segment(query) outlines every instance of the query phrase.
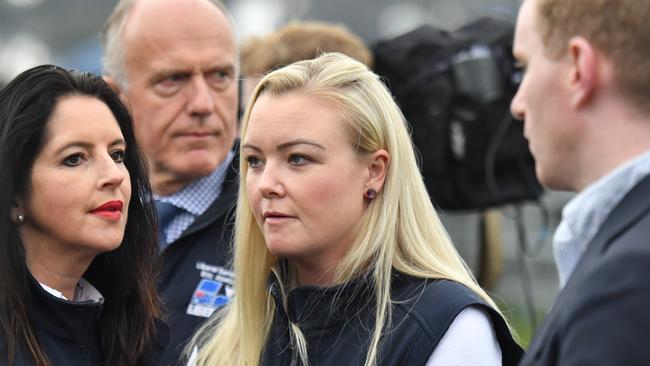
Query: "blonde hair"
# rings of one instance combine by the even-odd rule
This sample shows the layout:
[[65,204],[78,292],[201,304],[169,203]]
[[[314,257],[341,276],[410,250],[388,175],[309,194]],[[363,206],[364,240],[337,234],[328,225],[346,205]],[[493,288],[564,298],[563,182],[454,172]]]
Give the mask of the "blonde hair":
[[[298,62],[270,73],[262,79],[255,90],[242,122],[242,136],[245,136],[252,108],[261,95],[277,96],[289,93],[306,93],[317,98],[324,98],[339,111],[350,132],[350,141],[360,154],[385,149],[391,155],[383,188],[369,205],[350,250],[337,266],[333,283],[344,283],[369,271],[373,278],[376,313],[374,328],[364,365],[374,365],[384,331],[390,329],[391,309],[390,279],[394,270],[417,278],[449,279],[465,285],[496,309],[496,305],[479,286],[456,251],[436,214],[422,180],[405,119],[384,84],[363,64],[339,53],[329,53],[312,60]],[[240,163],[240,185],[235,234],[235,297],[223,313],[204,327],[191,343],[200,347],[197,365],[258,365],[273,321],[275,305],[270,294],[267,281],[271,272],[278,272],[278,259],[269,253],[262,234],[251,212],[245,187],[248,166],[245,161]],[[304,365],[308,363],[307,350],[308,346],[298,326],[291,324],[292,343]],[[280,290],[286,302],[288,281],[285,277]]]
[[271,34],[261,37],[253,37],[247,40],[242,47],[242,74],[248,76],[263,75],[280,66],[285,66],[294,62],[318,57],[322,52],[339,52],[359,61],[372,68],[373,62],[373,55],[362,39],[348,30],[345,26],[341,25],[310,21],[311,22],[291,22]]
[[650,22],[646,19],[650,13],[650,3],[646,0],[624,0],[620,1],[602,0],[526,0],[534,1],[539,15],[538,27],[547,53],[551,58],[558,59],[567,56],[569,39],[580,35],[589,41],[613,63],[618,83],[622,92],[632,99],[637,108],[650,113],[650,69],[647,65],[647,61],[650,57]]

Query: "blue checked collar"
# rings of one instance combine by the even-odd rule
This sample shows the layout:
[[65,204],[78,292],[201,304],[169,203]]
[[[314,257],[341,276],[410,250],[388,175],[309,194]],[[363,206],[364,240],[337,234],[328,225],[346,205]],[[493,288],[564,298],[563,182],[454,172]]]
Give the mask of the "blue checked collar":
[[169,196],[162,196],[154,195],[154,199],[164,202],[170,203],[186,211],[196,217],[202,214],[219,196],[222,190],[222,186],[228,171],[230,165],[234,156],[234,152],[230,151],[222,164],[209,175],[199,179],[189,184],[182,189]]

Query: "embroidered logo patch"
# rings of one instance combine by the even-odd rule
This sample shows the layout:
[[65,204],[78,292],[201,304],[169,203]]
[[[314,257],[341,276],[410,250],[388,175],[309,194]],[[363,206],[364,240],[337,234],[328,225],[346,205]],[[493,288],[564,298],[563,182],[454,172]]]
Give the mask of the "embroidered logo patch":
[[186,311],[190,315],[204,317],[210,317],[215,311],[228,303],[234,292],[232,288],[233,276],[232,272],[221,267],[208,265],[202,262],[198,262],[197,267],[200,272],[201,278],[191,298]]

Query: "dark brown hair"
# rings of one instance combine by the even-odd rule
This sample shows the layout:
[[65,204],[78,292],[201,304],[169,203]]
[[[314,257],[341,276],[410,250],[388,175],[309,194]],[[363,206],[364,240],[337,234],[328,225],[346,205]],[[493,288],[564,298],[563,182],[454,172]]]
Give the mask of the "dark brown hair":
[[152,230],[155,221],[152,196],[144,160],[136,144],[131,116],[119,98],[101,78],[92,74],[69,71],[50,64],[29,69],[19,75],[0,91],[0,205],[0,295],[0,338],[5,340],[3,353],[10,365],[19,349],[24,349],[37,366],[49,366],[49,361],[36,340],[33,328],[27,315],[27,302],[30,295],[30,275],[26,263],[25,252],[16,227],[9,217],[14,200],[27,194],[33,164],[43,146],[49,120],[59,99],[68,95],[79,95],[97,98],[108,106],[118,123],[127,145],[124,163],[129,172],[132,192],[123,242],[118,249],[96,256],[83,276],[99,290],[105,299],[101,315],[97,322],[100,350],[105,365],[145,365],[143,355],[156,341],[156,318],[160,316],[159,303],[154,282],[158,267],[159,252],[156,235]]

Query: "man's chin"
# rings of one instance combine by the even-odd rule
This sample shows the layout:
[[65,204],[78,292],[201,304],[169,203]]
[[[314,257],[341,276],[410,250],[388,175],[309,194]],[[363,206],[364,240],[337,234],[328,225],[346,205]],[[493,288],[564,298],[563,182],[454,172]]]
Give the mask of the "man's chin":
[[560,177],[556,174],[557,175],[546,174],[546,172],[538,167],[536,170],[536,175],[538,180],[543,187],[550,190],[559,191],[571,191],[573,190],[567,181],[566,177]]
[[151,170],[151,182],[156,194],[161,194],[166,195],[174,192],[192,182],[212,174],[225,159],[227,155],[219,156],[218,153],[201,151],[202,152],[185,153],[182,157],[166,163],[161,163],[153,165]]
[[203,151],[195,151],[185,154],[184,159],[176,162],[174,171],[177,171],[178,175],[188,179],[198,179],[211,174],[217,167],[223,163],[227,155],[225,154],[221,154],[211,151],[201,150]]
[[203,164],[197,164],[195,162],[190,164],[182,169],[177,170],[178,176],[184,180],[196,180],[205,177],[209,175],[220,165],[216,162]]

